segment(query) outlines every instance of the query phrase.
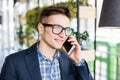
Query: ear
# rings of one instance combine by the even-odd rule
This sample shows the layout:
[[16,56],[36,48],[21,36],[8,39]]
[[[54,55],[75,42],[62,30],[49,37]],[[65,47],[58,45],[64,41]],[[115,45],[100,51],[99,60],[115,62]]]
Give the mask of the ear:
[[44,30],[44,26],[40,23],[38,25],[38,30],[40,34],[43,34]]

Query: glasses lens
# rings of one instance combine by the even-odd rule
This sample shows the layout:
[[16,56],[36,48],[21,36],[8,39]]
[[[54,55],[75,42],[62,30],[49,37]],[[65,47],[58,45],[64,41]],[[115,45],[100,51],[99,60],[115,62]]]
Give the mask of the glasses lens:
[[66,28],[65,33],[66,31],[66,36],[70,36],[73,32],[74,31],[70,28]]
[[62,27],[58,26],[54,26],[53,29],[53,33],[58,34],[62,31]]

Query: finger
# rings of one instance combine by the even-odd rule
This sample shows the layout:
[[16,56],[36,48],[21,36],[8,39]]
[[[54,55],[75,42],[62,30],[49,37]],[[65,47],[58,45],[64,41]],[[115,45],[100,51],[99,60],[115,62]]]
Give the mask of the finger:
[[69,36],[68,42],[69,41],[70,42],[77,41],[75,37],[73,36]]

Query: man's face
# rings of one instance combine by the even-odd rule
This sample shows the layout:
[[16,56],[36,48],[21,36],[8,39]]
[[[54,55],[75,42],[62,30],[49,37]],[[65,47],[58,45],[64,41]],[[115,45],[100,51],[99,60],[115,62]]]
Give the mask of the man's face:
[[[48,46],[54,49],[60,49],[67,38],[66,34],[65,36],[65,31],[64,30],[59,34],[54,34],[52,31],[52,27],[45,27],[44,30],[43,34],[41,34],[41,40],[43,40],[47,46]],[[43,22],[44,23],[51,24],[55,24],[63,26],[65,28],[70,26],[70,24],[69,26],[70,22],[69,18],[63,15],[59,14],[50,16],[49,17],[44,19]]]

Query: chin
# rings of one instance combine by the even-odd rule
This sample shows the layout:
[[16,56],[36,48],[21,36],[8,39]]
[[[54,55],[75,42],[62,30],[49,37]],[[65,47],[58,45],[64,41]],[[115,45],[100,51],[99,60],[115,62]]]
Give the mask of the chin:
[[55,48],[57,49],[61,49],[63,47],[61,46],[57,47]]
[[61,47],[57,47],[56,49],[61,49]]

